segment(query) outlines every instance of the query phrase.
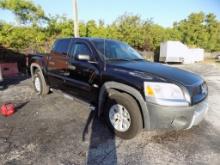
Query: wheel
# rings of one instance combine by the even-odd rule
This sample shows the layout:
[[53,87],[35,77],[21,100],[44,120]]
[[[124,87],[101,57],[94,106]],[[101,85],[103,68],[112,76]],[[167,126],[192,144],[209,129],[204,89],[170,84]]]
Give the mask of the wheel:
[[49,88],[45,81],[43,74],[42,75],[41,71],[37,70],[34,72],[33,78],[33,82],[34,88],[36,92],[38,95],[42,95],[43,96],[48,94],[49,92]]
[[116,135],[117,136],[123,139],[130,139],[134,137],[142,130],[143,126],[143,122],[139,107],[136,101],[129,95],[125,93],[115,92],[108,98],[106,105],[106,111],[104,112],[105,118],[106,121],[109,127]]

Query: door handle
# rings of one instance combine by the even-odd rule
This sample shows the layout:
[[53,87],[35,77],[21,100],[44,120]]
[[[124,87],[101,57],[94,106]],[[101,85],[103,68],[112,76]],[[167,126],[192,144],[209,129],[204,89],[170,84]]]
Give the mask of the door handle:
[[63,75],[66,76],[70,76],[70,73],[68,72],[64,72]]
[[76,70],[76,66],[70,65],[68,65],[68,68],[71,70]]
[[70,72],[62,70],[58,73],[61,75],[66,76],[70,76]]

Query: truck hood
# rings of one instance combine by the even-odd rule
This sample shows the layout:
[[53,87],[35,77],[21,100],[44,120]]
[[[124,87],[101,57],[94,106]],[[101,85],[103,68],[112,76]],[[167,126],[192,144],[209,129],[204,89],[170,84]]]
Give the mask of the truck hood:
[[201,77],[191,72],[186,71],[173,67],[168,66],[163,64],[156,63],[145,61],[134,61],[128,62],[122,61],[124,62],[114,62],[109,64],[115,68],[122,69],[127,71],[134,72],[136,71],[146,73],[160,77],[164,79],[176,82],[181,84],[185,86],[191,86],[196,83],[201,82],[203,81]]

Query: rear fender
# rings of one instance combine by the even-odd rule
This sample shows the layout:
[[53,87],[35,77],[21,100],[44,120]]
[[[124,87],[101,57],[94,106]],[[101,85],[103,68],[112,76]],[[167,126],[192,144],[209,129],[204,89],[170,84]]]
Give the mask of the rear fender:
[[32,79],[33,81],[33,77],[35,69],[37,69],[43,74],[41,75],[45,75],[43,73],[43,68],[39,63],[35,62],[31,64],[30,68]]

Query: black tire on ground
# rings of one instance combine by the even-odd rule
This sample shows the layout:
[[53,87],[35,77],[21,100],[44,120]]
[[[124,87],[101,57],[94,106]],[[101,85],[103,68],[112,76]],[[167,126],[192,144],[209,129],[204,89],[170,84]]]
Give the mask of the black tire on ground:
[[[48,94],[49,92],[49,86],[47,85],[43,75],[41,71],[37,69],[37,71],[36,69],[33,75],[33,85],[35,90],[38,95],[44,96]],[[40,82],[40,91],[37,90],[35,84],[36,78],[39,78]]]
[[[125,93],[116,92],[112,92],[114,93],[110,95],[106,103],[106,106],[104,114],[105,119],[109,128],[115,133],[115,135],[123,139],[130,139],[136,136],[143,128],[143,121],[139,106],[138,105],[135,99],[131,96]],[[119,104],[125,107],[127,110],[130,116],[131,120],[131,124],[127,131],[123,132],[121,132],[115,129],[110,120],[109,114],[110,110],[111,107],[116,104]]]

